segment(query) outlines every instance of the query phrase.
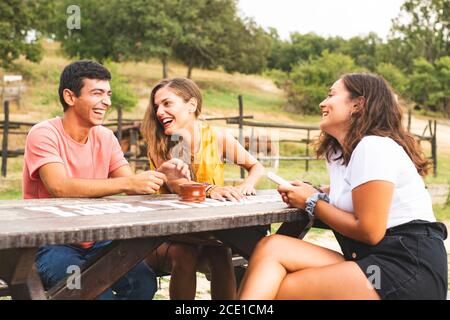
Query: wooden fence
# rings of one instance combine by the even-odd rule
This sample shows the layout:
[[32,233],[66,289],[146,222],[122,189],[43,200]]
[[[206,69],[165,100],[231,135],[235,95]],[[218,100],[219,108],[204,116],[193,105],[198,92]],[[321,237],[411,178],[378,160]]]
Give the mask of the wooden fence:
[[[309,162],[317,159],[311,153],[310,146],[312,137],[311,132],[320,130],[318,126],[306,126],[254,121],[252,115],[244,115],[244,105],[242,96],[238,97],[239,112],[238,116],[224,117],[206,117],[205,120],[212,121],[224,121],[230,125],[237,125],[239,133],[237,137],[242,145],[245,145],[244,128],[248,127],[253,128],[292,129],[300,131],[304,133],[305,138],[293,139],[281,139],[272,142],[279,144],[290,142],[305,144],[305,153],[292,156],[274,155],[254,155],[260,160],[281,161],[305,161],[305,171],[309,171]],[[148,168],[148,160],[146,156],[146,147],[140,132],[140,127],[141,119],[124,119],[122,111],[119,107],[117,120],[116,118],[103,124],[111,129],[115,132],[116,136],[125,150],[124,154],[133,169],[140,168]],[[7,158],[21,156],[24,154],[24,149],[9,150],[9,145],[8,140],[10,135],[26,135],[30,128],[36,123],[26,122],[10,121],[9,102],[5,101],[3,106],[4,112],[4,120],[0,122],[0,128],[3,132],[2,143],[2,156],[1,173],[4,178],[7,174]],[[423,141],[431,144],[431,154],[430,158],[433,164],[433,172],[435,177],[437,174],[437,145],[436,141],[437,125],[436,120],[429,120],[427,125],[421,134],[414,135],[420,143]],[[410,130],[411,124],[411,111],[408,114],[408,130]],[[241,178],[245,178],[245,170],[241,168]],[[128,146],[124,145],[125,142]]]

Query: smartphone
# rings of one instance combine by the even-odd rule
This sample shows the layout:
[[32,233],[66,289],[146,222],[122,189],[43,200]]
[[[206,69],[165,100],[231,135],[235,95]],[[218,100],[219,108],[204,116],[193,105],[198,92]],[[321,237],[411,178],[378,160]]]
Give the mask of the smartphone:
[[268,172],[267,175],[267,177],[275,183],[279,185],[292,186],[292,184],[286,180],[284,179],[272,172]]

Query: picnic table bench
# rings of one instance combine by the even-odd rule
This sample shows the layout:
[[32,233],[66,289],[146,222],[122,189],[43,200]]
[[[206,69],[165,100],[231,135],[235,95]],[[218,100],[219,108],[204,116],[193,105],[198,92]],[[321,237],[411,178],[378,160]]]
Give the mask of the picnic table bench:
[[[245,259],[249,258],[257,242],[267,234],[268,226],[273,223],[282,223],[277,233],[298,236],[304,232],[309,220],[306,213],[300,209],[288,208],[275,190],[262,190],[242,203],[224,202],[208,199],[203,203],[190,203],[180,202],[177,195],[117,196],[92,199],[52,199],[0,201],[0,278],[7,283],[9,293],[13,299],[94,299],[141,261],[170,236],[209,231],[220,241]],[[103,249],[96,259],[91,261],[81,269],[80,280],[82,286],[78,289],[70,289],[65,281],[47,291],[43,287],[34,264],[36,252],[43,245],[69,244],[103,240],[112,240],[112,244]]]

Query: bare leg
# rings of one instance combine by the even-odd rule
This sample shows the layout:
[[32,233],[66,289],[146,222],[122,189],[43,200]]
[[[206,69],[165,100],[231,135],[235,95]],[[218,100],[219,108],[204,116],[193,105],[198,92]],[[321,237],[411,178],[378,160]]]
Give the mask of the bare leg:
[[232,262],[232,254],[230,248],[219,246],[204,246],[202,249],[202,253],[207,260],[209,268],[211,272],[211,296],[212,300],[232,300],[236,299],[236,281],[234,273],[234,268]]
[[169,291],[171,300],[194,300],[196,292],[196,272],[199,255],[198,246],[194,245],[175,242],[167,242],[158,247],[145,261],[155,270],[163,271],[171,274],[171,278],[169,287]]
[[345,261],[344,257],[337,252],[291,237],[279,235],[273,235],[264,238],[260,241],[251,257],[247,271],[243,279],[239,294],[239,299],[274,299],[277,295],[281,284],[287,275],[286,274],[309,268],[316,268],[340,263]]
[[278,299],[307,299],[334,300],[338,299],[367,300],[379,300],[380,298],[377,292],[371,285],[364,273],[356,263],[351,261],[347,261],[342,263],[316,268],[311,268],[291,273],[286,276],[282,282],[276,297]]

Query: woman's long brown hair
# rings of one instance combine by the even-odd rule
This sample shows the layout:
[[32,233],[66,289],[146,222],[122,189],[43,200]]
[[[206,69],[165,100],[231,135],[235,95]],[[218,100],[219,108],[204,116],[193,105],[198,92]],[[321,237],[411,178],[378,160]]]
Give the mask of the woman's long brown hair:
[[187,102],[192,98],[197,99],[197,107],[195,113],[196,118],[200,115],[202,106],[202,98],[200,90],[196,84],[192,80],[185,78],[174,78],[170,79],[164,79],[157,84],[153,89],[151,93],[149,105],[145,113],[141,129],[142,134],[147,144],[147,155],[150,161],[152,161],[157,166],[170,159],[170,150],[180,141],[176,141],[164,133],[164,129],[156,115],[157,109],[155,105],[155,96],[157,91],[164,87],[168,87],[177,95]]
[[[380,76],[367,73],[354,73],[345,75],[341,78],[349,94],[349,98],[352,99],[363,97],[365,101],[364,106],[358,111],[353,113],[350,122],[349,130],[342,146],[339,143],[335,138],[324,132],[321,133],[317,146],[317,157],[325,156],[328,161],[337,160],[342,160],[344,165],[348,165],[353,151],[362,138],[369,135],[373,135],[391,138],[400,145],[401,145],[413,162],[418,172],[421,176],[425,176],[428,172],[430,161],[426,159],[419,144],[412,135],[404,129],[402,122],[402,116],[403,112],[393,91],[389,84]],[[342,155],[335,159],[330,158],[340,150]]]

